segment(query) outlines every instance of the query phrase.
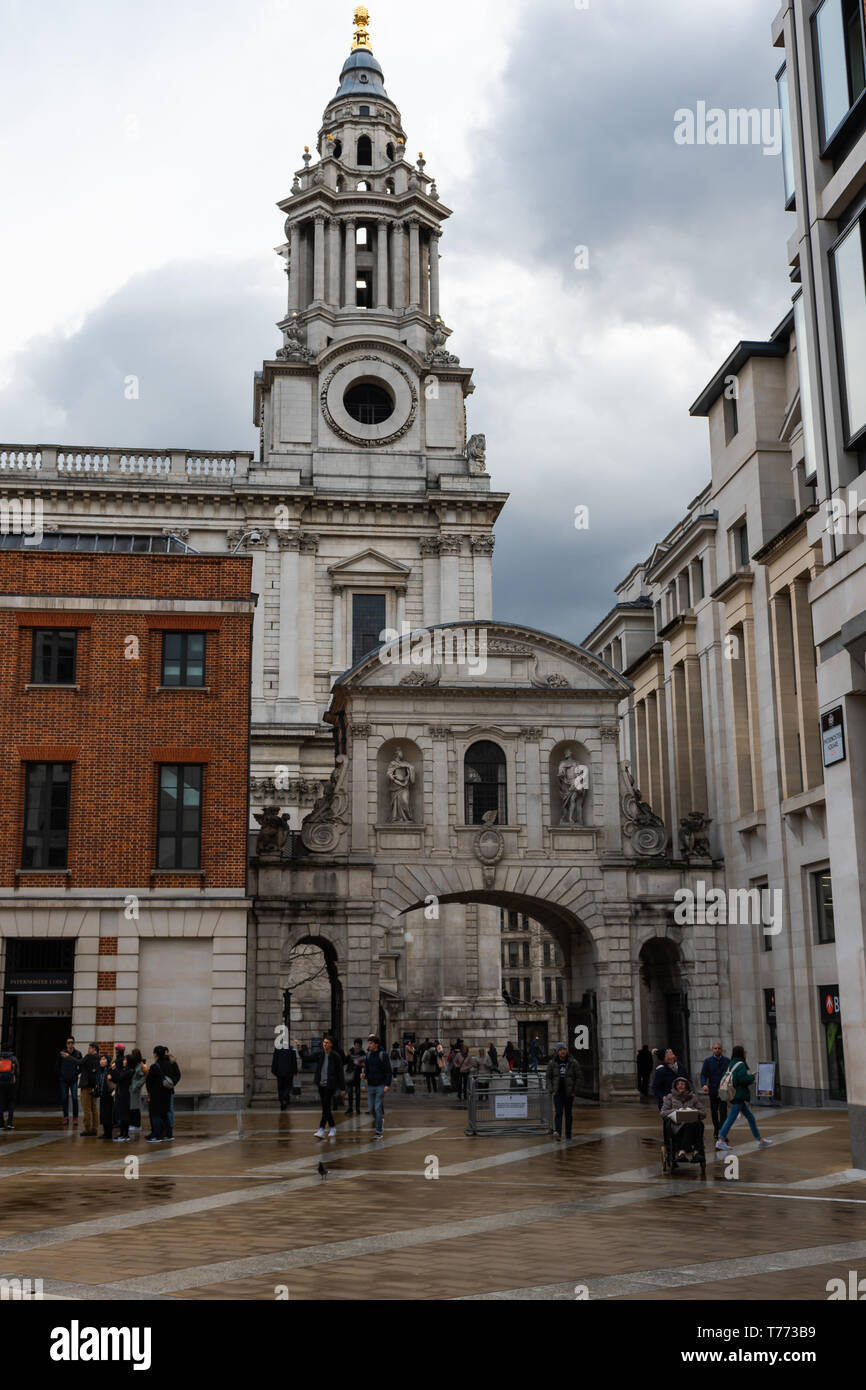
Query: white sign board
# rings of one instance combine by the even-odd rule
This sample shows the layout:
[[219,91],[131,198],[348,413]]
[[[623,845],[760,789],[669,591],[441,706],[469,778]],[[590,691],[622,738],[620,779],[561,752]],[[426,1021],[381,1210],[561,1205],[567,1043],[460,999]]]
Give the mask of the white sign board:
[[507,1118],[524,1119],[528,1118],[528,1097],[524,1095],[512,1095],[496,1095],[495,1100],[495,1118]]
[[828,767],[834,764],[845,760],[846,755],[845,748],[843,713],[843,707],[839,706],[821,716],[821,728],[824,766]]
[[767,1096],[771,1097],[774,1095],[775,1079],[775,1063],[759,1063],[757,1071],[757,1083],[756,1087],[758,1096]]

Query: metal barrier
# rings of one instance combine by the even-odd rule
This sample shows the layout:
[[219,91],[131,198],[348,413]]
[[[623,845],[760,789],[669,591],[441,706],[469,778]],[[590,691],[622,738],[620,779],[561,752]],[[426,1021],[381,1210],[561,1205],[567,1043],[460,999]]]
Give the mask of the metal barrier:
[[539,1073],[512,1073],[470,1078],[466,1135],[523,1133],[534,1134],[549,1134],[552,1130],[552,1094],[548,1086],[546,1075]]

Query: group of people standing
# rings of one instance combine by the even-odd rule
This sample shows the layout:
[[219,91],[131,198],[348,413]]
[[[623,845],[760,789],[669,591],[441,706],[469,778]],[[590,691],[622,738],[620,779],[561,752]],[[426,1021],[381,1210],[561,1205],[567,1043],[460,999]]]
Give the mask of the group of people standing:
[[116,1045],[112,1059],[92,1041],[84,1055],[77,1049],[74,1038],[68,1038],[56,1059],[63,1127],[69,1128],[71,1107],[73,1128],[78,1128],[79,1096],[83,1115],[82,1137],[97,1137],[107,1142],[132,1142],[142,1131],[142,1109],[145,1104],[149,1110],[151,1132],[145,1137],[147,1143],[172,1142],[175,1089],[181,1078],[180,1068],[167,1047],[159,1045],[153,1049],[153,1060],[148,1065],[137,1047],[127,1051],[124,1045]]
[[[705,1097],[709,1100],[715,1146],[719,1150],[731,1149],[726,1137],[739,1116],[745,1116],[753,1137],[764,1148],[773,1142],[761,1136],[755,1117],[749,1106],[755,1075],[749,1069],[744,1047],[738,1044],[732,1048],[730,1057],[725,1056],[721,1042],[716,1042],[702,1064],[699,1081],[700,1092],[694,1087],[688,1071],[678,1059],[673,1048],[667,1048],[662,1056],[659,1051],[644,1044],[637,1056],[638,1088],[646,1098],[650,1088],[665,1119],[672,1119],[676,1128],[676,1110],[697,1111],[700,1119],[691,1123],[700,1127],[705,1113]],[[726,1075],[733,1090],[732,1100],[720,1092]],[[685,1140],[691,1136],[684,1135],[680,1152],[685,1152]]]

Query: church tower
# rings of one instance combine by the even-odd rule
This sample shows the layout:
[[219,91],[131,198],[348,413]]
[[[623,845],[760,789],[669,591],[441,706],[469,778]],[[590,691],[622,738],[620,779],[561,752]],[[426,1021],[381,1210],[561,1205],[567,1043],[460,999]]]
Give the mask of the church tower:
[[260,430],[261,460],[251,468],[247,524],[254,527],[254,586],[260,594],[257,657],[263,673],[253,691],[253,770],[261,778],[288,764],[291,779],[317,776],[331,764],[321,722],[334,679],[378,644],[381,631],[491,617],[493,526],[506,498],[491,491],[483,435],[467,429],[466,402],[473,389],[471,372],[451,349],[440,297],[440,237],[449,213],[422,156],[410,163],[400,112],[386,90],[383,71],[372,50],[367,9],[356,9],[354,40],[319,130],[316,155],[307,148],[288,195],[280,203],[287,241],[278,249],[288,274],[288,302],[279,349],[255,379],[255,421]]

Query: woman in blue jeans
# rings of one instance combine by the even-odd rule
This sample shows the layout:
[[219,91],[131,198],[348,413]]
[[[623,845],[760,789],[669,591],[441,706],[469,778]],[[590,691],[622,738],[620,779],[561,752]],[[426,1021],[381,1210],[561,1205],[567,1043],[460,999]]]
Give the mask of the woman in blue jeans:
[[762,1148],[769,1146],[773,1141],[761,1137],[755,1118],[748,1104],[750,1097],[750,1086],[755,1082],[755,1076],[748,1070],[744,1046],[737,1045],[732,1048],[731,1059],[731,1078],[735,1087],[734,1096],[728,1115],[720,1131],[716,1145],[716,1149],[725,1150],[731,1147],[727,1142],[727,1134],[740,1114],[745,1115],[752,1134]]

